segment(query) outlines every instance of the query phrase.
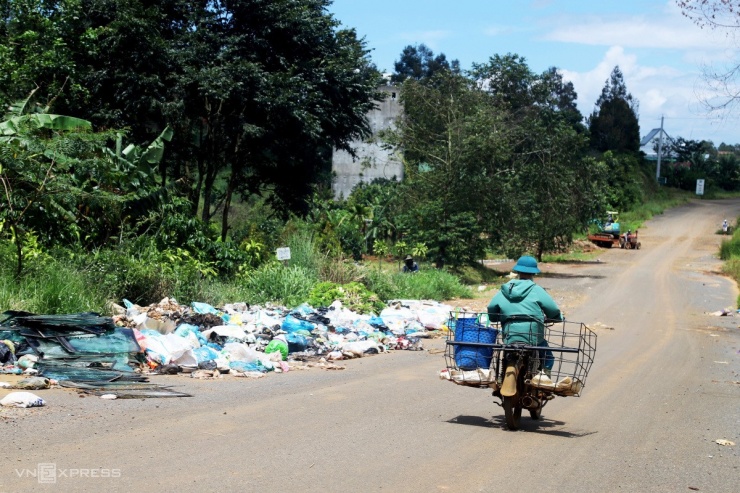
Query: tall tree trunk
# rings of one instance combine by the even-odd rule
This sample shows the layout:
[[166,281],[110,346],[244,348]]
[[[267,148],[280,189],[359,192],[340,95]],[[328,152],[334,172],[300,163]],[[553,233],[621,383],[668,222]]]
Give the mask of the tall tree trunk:
[[23,260],[22,245],[23,247],[22,231],[14,224],[10,226],[12,231],[15,238],[16,250],[17,254],[17,258],[16,279],[20,278],[22,272],[23,266]]
[[208,223],[210,219],[210,209],[212,198],[213,187],[216,177],[215,166],[209,162],[206,166],[206,170],[203,191],[203,207],[201,215],[201,218],[204,223]]
[[199,155],[197,162],[197,179],[195,188],[191,190],[191,212],[193,217],[197,217],[198,208],[201,196],[203,185],[205,171],[205,167],[202,155]]
[[194,189],[190,189],[191,211],[192,217],[197,217],[199,203],[201,198],[201,194],[202,190],[206,167],[205,162],[205,154],[204,149],[206,146],[206,137],[204,137],[204,123],[202,123],[198,129],[198,142],[196,159],[197,167],[197,181]]
[[228,222],[228,216],[233,195],[236,190],[243,166],[243,159],[239,155],[242,139],[240,135],[237,139],[232,160],[231,175],[228,183],[226,195],[223,207],[222,217],[221,240],[225,242],[227,237],[229,227]]

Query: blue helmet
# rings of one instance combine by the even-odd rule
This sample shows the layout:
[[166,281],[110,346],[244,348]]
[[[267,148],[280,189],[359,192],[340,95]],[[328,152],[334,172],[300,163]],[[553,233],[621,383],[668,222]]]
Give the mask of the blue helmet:
[[518,259],[516,265],[511,269],[515,272],[525,273],[532,274],[536,274],[541,273],[537,266],[537,260],[531,256],[523,256]]

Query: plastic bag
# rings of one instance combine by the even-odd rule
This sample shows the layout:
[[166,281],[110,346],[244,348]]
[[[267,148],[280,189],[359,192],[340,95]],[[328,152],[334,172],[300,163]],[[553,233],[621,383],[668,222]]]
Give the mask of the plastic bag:
[[269,354],[278,352],[281,354],[282,360],[286,360],[288,355],[288,344],[285,342],[278,339],[273,339],[266,347],[264,351],[265,354]]
[[196,313],[201,314],[211,314],[220,315],[220,312],[210,305],[206,303],[198,302],[192,302],[191,306]]
[[261,372],[266,371],[262,365],[255,362],[235,361],[231,361],[228,366],[233,370],[241,372],[255,372],[253,371]]
[[30,392],[12,392],[0,400],[0,405],[7,407],[16,407],[20,408],[37,407],[45,406],[45,401],[41,398]]
[[309,332],[315,328],[314,324],[297,318],[289,314],[283,321],[281,327],[285,332],[290,333],[295,332],[301,330],[305,330]]
[[215,326],[210,329],[203,332],[202,334],[206,339],[210,339],[212,332],[221,337],[232,338],[238,340],[242,340],[246,339],[247,335],[243,327],[238,326],[234,325],[221,325],[219,326]]
[[237,343],[225,343],[224,350],[228,356],[231,362],[239,361],[247,363],[252,363],[258,359],[258,353],[255,349],[251,348],[245,344]]
[[288,333],[286,337],[288,345],[288,349],[289,353],[297,352],[301,352],[306,350],[308,345],[308,338],[300,334],[296,333]]
[[212,348],[207,346],[202,346],[202,347],[194,349],[193,353],[198,363],[199,364],[205,361],[214,360],[218,358],[220,354]]
[[9,345],[4,342],[0,342],[0,364],[13,364],[15,361],[15,356]]
[[197,326],[189,324],[180,324],[174,332],[176,335],[187,338],[188,335],[194,335],[197,339],[200,345],[204,345],[207,341],[206,337],[203,335]]

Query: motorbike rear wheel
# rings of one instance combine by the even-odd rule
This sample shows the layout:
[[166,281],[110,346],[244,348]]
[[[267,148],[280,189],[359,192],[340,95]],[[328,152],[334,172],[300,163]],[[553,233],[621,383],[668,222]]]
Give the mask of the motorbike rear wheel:
[[531,419],[535,420],[539,420],[541,418],[542,408],[543,407],[539,407],[535,409],[529,409]]
[[510,430],[516,430],[519,428],[522,411],[522,407],[518,396],[502,396],[502,406],[504,409],[505,417],[507,425]]

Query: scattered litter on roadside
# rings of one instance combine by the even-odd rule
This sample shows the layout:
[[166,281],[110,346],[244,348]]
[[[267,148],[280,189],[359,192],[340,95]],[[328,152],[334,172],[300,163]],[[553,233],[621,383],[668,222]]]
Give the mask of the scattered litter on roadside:
[[30,392],[12,392],[0,400],[0,405],[7,407],[16,407],[20,408],[37,407],[45,406],[45,401],[41,398]]
[[731,309],[727,308],[725,309],[720,310],[713,312],[707,312],[707,314],[714,316],[727,316],[732,317],[734,313],[734,309]]
[[123,306],[114,306],[116,315],[107,318],[93,312],[64,315],[40,315],[16,311],[5,312],[0,318],[0,373],[29,376],[6,387],[27,390],[42,390],[58,386],[105,399],[191,397],[168,386],[148,382],[151,375],[184,375],[195,379],[214,380],[229,375],[239,378],[259,379],[269,372],[284,373],[299,369],[342,370],[346,368],[336,362],[400,350],[423,351],[425,340],[448,331],[446,324],[451,307],[434,301],[392,300],[378,315],[354,313],[336,300],[331,306],[317,309],[305,304],[293,309],[272,305],[254,306],[244,303],[227,304],[219,308],[197,302],[183,306],[171,297],[143,308],[124,299]]
[[615,330],[615,328],[613,327],[607,326],[604,324],[600,322],[596,322],[588,326],[594,329],[609,330]]
[[735,444],[736,443],[725,439],[718,439],[714,441],[716,442],[716,443],[723,446],[734,446]]
[[51,386],[51,380],[47,378],[39,377],[31,377],[19,381],[12,385],[12,388],[16,389],[29,390],[36,390],[49,389]]

